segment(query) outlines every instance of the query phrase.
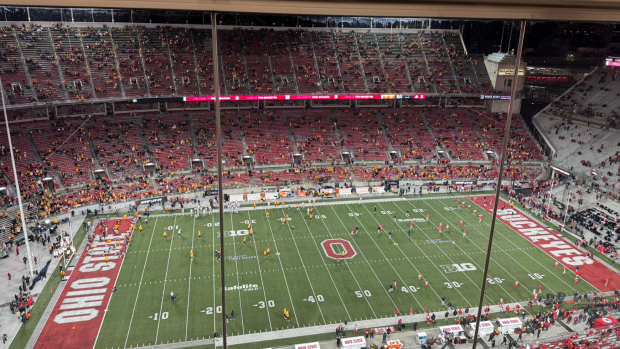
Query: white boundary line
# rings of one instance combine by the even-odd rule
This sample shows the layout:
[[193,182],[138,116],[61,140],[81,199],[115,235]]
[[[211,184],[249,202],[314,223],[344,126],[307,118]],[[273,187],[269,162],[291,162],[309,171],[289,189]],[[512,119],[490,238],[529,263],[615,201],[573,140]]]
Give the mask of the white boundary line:
[[[370,199],[356,199],[346,200],[342,199],[332,200],[326,199],[327,201],[312,203],[311,205],[316,208],[318,206],[345,205],[350,204],[373,203],[378,203],[396,201],[412,201],[441,200],[449,198],[466,198],[480,196],[487,196],[490,194],[484,193],[473,192],[469,194],[465,193],[464,194],[454,193],[451,195],[434,196],[424,197],[425,195],[414,197],[397,197],[392,195],[381,198],[381,197]],[[274,207],[266,204],[262,204],[255,208],[251,206],[244,206],[239,208],[238,211],[265,211],[273,208]],[[182,216],[189,215],[192,213],[178,213],[171,213],[151,214],[150,217],[159,217]],[[298,202],[292,202],[289,204],[280,205],[280,208],[295,208],[298,203],[304,208],[305,204]],[[210,214],[215,214],[219,213],[219,210],[215,209]],[[229,212],[225,208],[224,212]]]
[[[256,242],[253,234],[252,236],[252,243],[254,247],[259,273],[260,278],[263,291],[263,294],[265,303],[269,302],[268,301],[264,284],[261,265],[260,264],[260,259],[258,255],[258,251],[256,246]],[[272,324],[269,311],[269,307],[266,303],[265,309],[267,313],[267,316],[269,324],[270,330],[273,330]],[[249,222],[252,227],[251,229],[253,229],[253,225],[251,223],[253,220],[250,215],[249,211],[247,211],[248,217]]]
[[[113,293],[111,293],[105,311],[104,309],[104,314],[100,325],[93,345],[93,349],[94,349],[96,345],[107,314],[109,306],[111,303],[111,298],[112,300]],[[113,288],[116,287],[117,282],[122,269],[124,262],[127,257],[127,252],[129,247],[129,243],[125,248],[125,252],[115,279],[113,286]],[[131,235],[132,236],[134,235],[133,234],[135,230],[135,225]],[[87,239],[87,236],[84,237]]]
[[[241,321],[242,329],[242,334],[245,334],[244,320],[243,315],[243,306],[241,296],[241,289],[239,289],[238,294],[240,309],[239,309]],[[238,268],[238,262],[236,258],[235,261],[235,267],[236,273],[237,285],[240,285],[240,282]],[[235,241],[235,237],[233,234],[232,238],[233,242],[233,250],[235,255],[237,255],[237,251]],[[231,222],[231,226],[230,229],[234,231],[233,213],[229,212]],[[223,314],[223,316],[227,316],[227,314]]]
[[[276,254],[277,257],[282,271],[285,283],[291,304],[297,326],[299,327],[299,323],[297,313],[295,309],[293,301],[290,290],[284,270],[281,259],[279,255],[280,254]],[[269,220],[267,216],[265,219],[266,220],[270,230],[274,244],[274,245],[276,252],[279,251],[276,240],[275,241],[275,236]]]
[[130,333],[132,322],[134,317],[135,311],[139,296],[143,278],[148,260],[150,249],[158,219],[156,216],[154,224],[153,229],[149,243],[146,256],[139,283],[138,284],[138,288],[130,320],[125,341],[123,348],[126,348],[128,340]]
[[[315,300],[315,303],[317,306],[322,319],[325,325],[326,321],[320,305],[320,302],[317,301],[317,296],[311,281],[306,267],[302,257],[299,249],[294,238],[294,236],[292,240],[294,245],[301,262],[304,272],[309,283],[310,289],[311,292]],[[293,236],[293,233],[288,220],[285,220],[285,223],[290,234]],[[281,209],[283,216],[285,215],[284,210],[285,209]]]
[[173,221],[173,230],[171,233],[172,237],[171,241],[170,246],[168,257],[164,280],[162,291],[162,296],[160,304],[160,308],[158,318],[156,333],[154,344],[157,344],[159,329],[161,321],[164,298],[165,298],[166,285],[167,281],[167,277],[169,268],[170,260],[174,238],[176,232],[174,231],[176,228],[176,215]]
[[[190,303],[191,285],[192,273],[193,257],[190,261],[189,273],[188,282],[188,288],[186,318],[185,335],[185,339],[186,341],[188,336],[189,314]],[[192,233],[191,250],[193,254],[193,252],[195,231],[196,217],[195,212],[194,216],[193,225],[191,235]]]

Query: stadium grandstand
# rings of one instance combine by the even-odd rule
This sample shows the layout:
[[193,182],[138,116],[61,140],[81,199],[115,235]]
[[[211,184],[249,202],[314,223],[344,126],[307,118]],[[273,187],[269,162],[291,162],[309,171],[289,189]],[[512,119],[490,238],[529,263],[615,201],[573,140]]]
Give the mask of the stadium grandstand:
[[[6,278],[0,316],[2,348],[175,348],[204,347],[265,348],[477,348],[620,348],[620,33],[614,4],[592,6],[588,16],[575,18],[579,1],[545,4],[559,12],[547,15],[534,5],[508,0],[502,5],[515,9],[515,20],[500,20],[503,9],[480,3],[487,12],[473,13],[470,5],[440,1],[433,10],[415,2],[394,13],[394,0],[379,8],[363,0],[358,12],[340,0],[318,12],[274,1],[262,10],[233,1],[225,8],[152,9],[163,5],[134,2],[135,9],[85,8],[61,2],[0,7],[0,83],[4,119],[0,134],[0,266]],[[424,18],[441,8],[446,18]],[[550,21],[580,19],[593,23]]]

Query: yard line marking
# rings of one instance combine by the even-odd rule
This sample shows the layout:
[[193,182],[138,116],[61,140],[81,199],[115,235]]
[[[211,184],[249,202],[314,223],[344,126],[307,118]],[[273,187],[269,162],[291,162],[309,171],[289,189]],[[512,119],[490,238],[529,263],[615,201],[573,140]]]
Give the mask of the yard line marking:
[[[346,266],[353,278],[359,290],[362,290],[361,284],[359,282],[352,271],[350,264],[358,264],[354,262],[344,261]],[[377,315],[368,299],[368,296],[367,298],[363,292],[362,294],[364,299],[367,303],[372,313],[376,319]],[[333,236],[324,220],[320,219],[322,220],[320,220],[325,227],[329,234],[329,238],[333,238]],[[318,208],[317,211],[318,213]]]
[[[406,281],[396,269],[392,263],[387,258],[387,257],[383,251],[372,236],[368,229],[367,229],[365,225],[358,216],[354,216],[356,217],[352,217],[360,223],[366,233],[377,249],[388,263],[391,268],[395,273],[397,278],[401,281],[403,286],[411,284]],[[408,293],[420,307],[422,310],[424,307],[416,297],[413,292],[408,292]],[[378,222],[372,214],[373,219],[378,223]],[[346,205],[346,209],[350,210],[348,205]],[[334,213],[337,215],[335,209],[333,209]],[[363,205],[364,207],[367,205]]]
[[[172,237],[170,245],[170,248],[168,256],[167,264],[165,273],[163,286],[162,291],[162,296],[160,304],[160,309],[158,319],[155,339],[154,343],[157,344],[159,330],[161,319],[161,315],[163,307],[163,302],[165,297],[166,285],[167,276],[169,268],[171,254],[172,250],[172,246],[174,241],[174,236],[176,235],[173,228],[172,234],[171,232]],[[177,225],[176,224],[176,217],[175,215],[173,222],[173,226]]]
[[[240,309],[239,308],[240,313],[242,328],[242,334],[245,334],[244,320],[243,315],[243,307],[241,297],[241,289],[238,289],[238,294]],[[237,285],[241,285],[239,278],[238,266],[238,262],[236,258],[235,259],[235,267],[236,271]],[[233,212],[229,212],[231,223],[231,228],[229,229],[234,230],[233,216]],[[235,241],[235,235],[232,236],[233,242],[233,250],[236,256],[237,253]],[[228,314],[223,314],[224,317]],[[230,309],[233,310],[235,309]]]
[[[574,291],[577,290],[573,285],[571,285],[566,281],[557,275],[553,270],[546,267],[524,250],[523,253],[527,255],[533,261],[555,277],[557,279],[564,284]],[[512,229],[498,218],[498,222],[504,225],[514,233],[520,236],[517,232]],[[501,237],[506,239],[512,245],[516,247],[517,245],[510,239],[499,234]],[[468,200],[480,208],[485,209],[476,204],[473,200]],[[482,223],[490,227],[490,222],[488,223],[485,221]],[[527,273],[527,271],[522,265],[522,267]],[[554,290],[549,287],[549,290]],[[514,257],[510,256],[515,260]],[[547,286],[544,287],[547,288]]]
[[139,296],[143,278],[149,255],[150,249],[154,234],[157,223],[158,218],[156,216],[154,224],[153,229],[149,243],[149,246],[147,250],[145,260],[137,290],[136,297],[132,311],[132,312],[124,345],[123,347],[126,348],[131,328],[132,322],[134,317],[135,311]]
[[[189,271],[188,284],[188,290],[186,315],[185,338],[186,342],[187,341],[188,333],[189,317],[190,299],[191,288],[192,270],[193,258],[191,258],[190,261]],[[192,233],[191,250],[193,254],[194,240],[195,230],[196,218],[196,214],[194,214],[194,218],[193,222]]]
[[[410,259],[407,255],[402,249],[399,245],[396,245],[397,248],[401,253],[404,257],[404,259],[402,257],[401,260],[405,260],[417,271],[419,275],[422,275],[422,273],[417,267]],[[362,205],[366,210],[370,216],[372,216],[376,223],[379,224],[379,223],[375,217],[370,211],[367,206],[368,205]],[[446,281],[450,281],[449,280],[436,266],[428,257],[427,258],[433,265],[438,271],[440,275],[442,275]],[[432,285],[429,285],[429,287],[438,298],[441,301],[441,297]],[[426,256],[424,250],[420,248],[416,245],[417,248],[421,251],[424,256]],[[420,257],[415,257],[418,258]]]
[[[347,315],[347,318],[351,318],[350,314],[347,308],[345,303],[342,298],[337,286],[328,268],[324,258],[323,253],[319,248],[318,246],[318,242],[314,239],[313,238],[314,244],[315,246],[323,263],[323,265],[327,271],[328,275],[329,276],[333,286],[337,293],[341,303],[343,306]],[[311,236],[312,236],[312,232],[308,224],[304,218],[302,212],[301,214],[299,210],[296,210],[298,214],[300,214],[302,220],[306,226]],[[283,212],[284,214],[284,210],[282,210]]]
[[[389,294],[386,289],[384,285],[378,277],[372,266],[366,257],[362,250],[360,246],[356,241],[352,239],[351,243],[356,245],[360,251],[360,254],[366,262],[369,268],[375,277],[379,284],[381,289],[383,290],[388,298],[392,303],[395,309],[399,308],[398,307],[394,301],[394,300]],[[332,206],[327,206],[333,209],[332,210],[346,231],[347,231],[347,227],[346,226],[335,211]],[[347,263],[346,260],[345,263]],[[364,294],[363,291],[362,294]],[[318,208],[317,211],[318,213]]]
[[[252,235],[252,240],[255,252],[257,258],[256,258],[259,271],[260,278],[263,291],[264,299],[265,302],[269,301],[268,300],[266,296],[266,292],[263,279],[262,272],[263,274],[261,267],[258,252],[254,235]],[[269,324],[270,330],[273,330],[272,323],[270,318],[269,307],[267,306],[266,305],[265,310],[266,310]],[[251,219],[250,211],[247,211],[249,221],[252,222],[252,217]]]
[[[298,327],[299,327],[299,324],[297,315],[292,298],[284,270],[281,259],[279,254],[275,254],[279,262],[283,275],[285,283],[291,304],[292,309],[294,314],[295,314],[295,320]],[[264,218],[267,222],[274,242],[274,246],[277,252],[278,251],[279,251],[273,230],[271,226],[270,222],[268,218]]]
[[[299,249],[294,238],[293,239],[293,243],[296,249],[298,255],[302,264],[303,269],[307,279],[308,280],[311,292],[316,301],[315,303],[317,306],[322,319],[325,325],[326,323],[322,310],[320,306],[320,302],[318,302],[316,294],[314,290],[314,288],[311,281],[310,280],[307,270]],[[288,229],[291,234],[292,235],[293,235],[292,230],[288,221],[285,221]],[[283,209],[281,210],[283,215],[285,214]]]

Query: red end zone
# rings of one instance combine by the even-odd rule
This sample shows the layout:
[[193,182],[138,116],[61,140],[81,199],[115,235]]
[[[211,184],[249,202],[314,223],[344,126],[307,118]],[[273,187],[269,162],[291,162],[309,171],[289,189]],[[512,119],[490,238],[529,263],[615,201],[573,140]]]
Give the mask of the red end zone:
[[[550,229],[544,227],[537,222],[502,200],[499,204],[498,209],[497,218],[547,254],[572,271],[577,272],[576,267],[580,267],[577,275],[602,292],[611,291],[620,289],[620,276],[598,261],[587,257],[585,251],[577,247],[562,237],[556,232]],[[492,213],[494,198],[493,196],[478,196],[469,198],[490,213]],[[605,285],[607,277],[609,282]]]
[[[94,345],[122,263],[129,238],[131,236],[133,220],[128,219],[102,221],[95,229],[95,237],[83,252],[76,266],[35,345],[35,348],[92,348]],[[105,225],[108,233],[104,237]],[[113,233],[116,225],[118,234]]]

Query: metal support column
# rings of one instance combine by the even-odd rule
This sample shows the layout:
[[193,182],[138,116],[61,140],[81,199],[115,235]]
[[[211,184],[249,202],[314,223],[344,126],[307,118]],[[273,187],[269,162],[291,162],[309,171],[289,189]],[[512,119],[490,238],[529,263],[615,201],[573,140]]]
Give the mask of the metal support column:
[[218,194],[219,210],[220,244],[221,299],[222,305],[222,344],[224,349],[227,349],[226,315],[225,288],[225,276],[224,225],[223,198],[222,169],[222,142],[220,95],[219,72],[216,13],[212,11],[211,16],[212,50],[212,54],[215,94],[216,137],[217,147],[218,173]]
[[472,348],[475,349],[477,345],[479,330],[480,319],[485,295],[490,258],[493,240],[494,230],[497,217],[497,212],[504,169],[504,165],[507,157],[507,146],[510,136],[510,130],[512,115],[512,109],[516,96],[519,76],[518,74],[521,63],[522,52],[526,23],[523,19],[521,22],[518,49],[516,59],[514,66],[513,81],[511,91],[511,97],[508,106],[508,113],[505,127],[503,144],[496,190],[494,205],[487,250],[484,269],[476,321],[474,337],[474,342]]

